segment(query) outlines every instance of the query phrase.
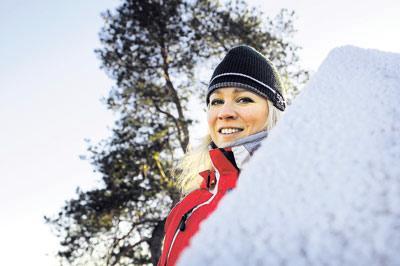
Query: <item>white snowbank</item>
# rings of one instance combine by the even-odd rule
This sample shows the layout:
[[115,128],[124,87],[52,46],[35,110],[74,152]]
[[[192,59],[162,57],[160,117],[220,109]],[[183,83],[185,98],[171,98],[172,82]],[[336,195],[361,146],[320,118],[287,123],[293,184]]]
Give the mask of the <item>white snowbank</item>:
[[400,265],[400,55],[372,50],[367,50],[347,46],[333,50],[303,92],[288,110],[286,115],[243,171],[237,188],[222,201],[217,211],[201,226],[202,230],[196,235],[190,249],[186,250],[180,261],[181,265]]

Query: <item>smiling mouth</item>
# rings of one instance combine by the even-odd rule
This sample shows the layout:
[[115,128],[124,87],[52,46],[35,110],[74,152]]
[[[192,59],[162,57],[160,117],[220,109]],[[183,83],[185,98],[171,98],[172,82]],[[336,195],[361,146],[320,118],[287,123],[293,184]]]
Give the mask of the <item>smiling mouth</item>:
[[224,135],[228,135],[237,133],[243,131],[243,129],[241,128],[222,128],[218,130],[218,132]]

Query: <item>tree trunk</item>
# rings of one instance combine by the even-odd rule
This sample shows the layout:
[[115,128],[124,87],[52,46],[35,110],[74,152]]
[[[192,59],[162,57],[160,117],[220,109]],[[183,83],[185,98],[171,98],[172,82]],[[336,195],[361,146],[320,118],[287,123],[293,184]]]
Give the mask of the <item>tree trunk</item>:
[[157,224],[154,228],[151,238],[149,242],[151,257],[152,264],[156,266],[158,262],[159,258],[161,254],[162,243],[164,235],[164,226],[166,218],[158,223]]

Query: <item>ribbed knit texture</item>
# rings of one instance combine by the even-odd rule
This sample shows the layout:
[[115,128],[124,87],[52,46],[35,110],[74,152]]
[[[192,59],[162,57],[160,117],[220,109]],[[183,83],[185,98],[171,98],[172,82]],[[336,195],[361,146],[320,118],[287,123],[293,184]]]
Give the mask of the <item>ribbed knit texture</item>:
[[245,45],[241,45],[230,49],[227,54],[221,62],[216,68],[212,76],[208,89],[206,101],[208,105],[210,94],[216,89],[224,87],[236,87],[250,90],[258,94],[263,97],[268,98],[276,107],[282,111],[285,109],[285,101],[282,93],[283,91],[283,86],[278,73],[273,64],[257,51],[253,48]]

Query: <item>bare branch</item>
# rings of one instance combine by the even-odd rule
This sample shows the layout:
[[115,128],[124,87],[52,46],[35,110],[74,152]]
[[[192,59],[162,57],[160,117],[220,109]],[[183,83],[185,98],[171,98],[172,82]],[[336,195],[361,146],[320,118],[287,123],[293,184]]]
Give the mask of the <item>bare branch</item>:
[[179,118],[178,117],[178,122],[179,126],[183,132],[183,140],[180,141],[183,152],[186,152],[186,149],[189,143],[189,131],[187,125],[184,121],[185,121],[184,117],[183,110],[180,99],[179,100],[178,94],[170,78],[169,73],[169,69],[168,54],[167,49],[163,43],[161,45],[161,50],[163,61],[163,68],[164,76],[166,83],[167,87],[169,88],[173,98],[173,102],[175,105],[177,109]]
[[[118,256],[119,254],[115,257],[119,257],[111,264],[110,264],[111,258],[112,260],[113,255],[112,255],[115,248],[117,248],[119,243],[129,237],[131,233],[135,230],[137,226],[142,224],[149,223],[157,223],[161,221],[157,219],[145,219],[138,222],[132,223],[131,226],[130,230],[125,234],[122,237],[118,238],[115,237],[108,256],[107,258],[106,265],[114,265],[118,262],[121,256]],[[134,244],[135,245],[128,245],[132,247],[132,248],[146,241],[150,241],[150,238],[145,238]]]
[[[112,264],[108,264],[108,262],[107,261],[107,265],[109,265],[113,266],[117,264],[121,258],[122,257],[128,252],[132,250],[139,245],[145,242],[148,242],[152,239],[148,238],[144,238],[140,240],[139,241],[132,245],[128,245],[120,248],[119,252],[116,254],[114,258],[115,258],[114,262]],[[150,262],[149,260],[148,263]]]
[[176,126],[178,133],[178,138],[181,145],[182,146],[185,144],[182,141],[182,135],[180,127],[179,122],[175,116],[174,116],[170,113],[161,109],[158,105],[154,99],[151,99],[157,111],[166,115],[173,120],[173,121]]

